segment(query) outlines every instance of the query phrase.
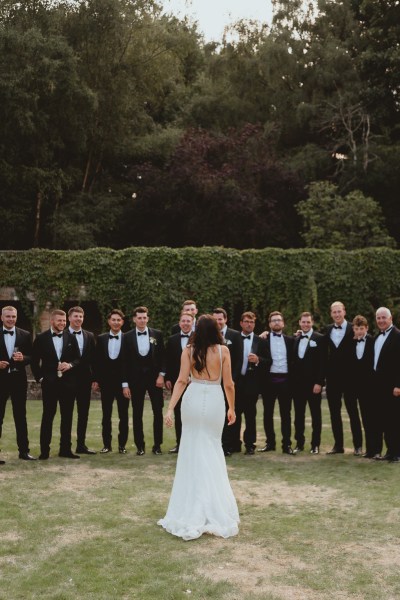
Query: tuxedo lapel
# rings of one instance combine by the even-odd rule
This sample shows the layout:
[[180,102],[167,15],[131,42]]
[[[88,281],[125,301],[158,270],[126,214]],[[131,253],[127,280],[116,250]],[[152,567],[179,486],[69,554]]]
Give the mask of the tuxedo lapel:
[[0,338],[0,356],[4,358],[4,360],[9,360],[8,354],[5,342],[4,337],[3,329],[1,329]]

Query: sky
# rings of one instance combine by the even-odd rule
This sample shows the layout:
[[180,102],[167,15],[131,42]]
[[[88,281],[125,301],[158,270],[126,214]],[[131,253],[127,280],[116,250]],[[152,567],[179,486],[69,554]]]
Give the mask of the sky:
[[271,0],[164,0],[162,3],[166,12],[171,12],[179,17],[187,15],[198,22],[198,29],[204,33],[206,41],[220,41],[222,37],[223,31],[225,26],[240,19],[248,19],[257,20],[270,23],[272,16],[272,5]]

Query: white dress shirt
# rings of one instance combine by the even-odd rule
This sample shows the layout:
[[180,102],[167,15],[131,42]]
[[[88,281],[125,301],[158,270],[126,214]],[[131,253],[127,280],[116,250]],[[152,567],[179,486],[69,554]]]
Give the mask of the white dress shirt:
[[13,335],[5,334],[3,334],[4,340],[9,358],[11,359],[14,351],[15,345],[16,332],[14,327],[10,329],[3,327],[3,331],[6,331],[13,332]]
[[[108,354],[110,359],[113,360],[117,359],[120,353],[121,345],[121,341],[122,335],[121,330],[118,334],[114,334],[110,329],[109,336],[113,336],[112,338],[109,338],[108,343]],[[114,336],[118,335],[118,339]]]
[[285,341],[283,335],[274,335],[272,331],[270,334],[270,345],[272,360],[273,361],[270,370],[271,373],[281,373],[287,374],[288,372],[287,351]]
[[[146,356],[149,354],[150,348],[149,332],[147,326],[145,330],[146,334],[147,335],[138,335],[139,331],[136,328],[136,332],[138,348],[139,354],[142,356]],[[141,332],[139,333],[143,333],[145,332]]]
[[312,335],[313,331],[313,329],[309,329],[311,330],[306,333],[301,333],[302,336],[307,336],[307,339],[303,337],[303,339],[300,339],[298,347],[298,358],[303,359],[310,339]]
[[[186,337],[187,333],[186,335],[181,329],[180,333],[181,337],[181,347],[182,351],[185,350],[186,347],[188,343],[189,339],[190,338]],[[188,334],[189,336],[191,335],[189,334]],[[192,329],[191,331],[193,331]]]
[[[61,337],[58,337],[59,333],[58,335],[52,337],[53,344],[59,361],[61,360],[61,358],[63,347],[63,337],[61,332]],[[51,334],[56,333],[51,328]]]
[[383,332],[381,332],[379,336],[376,338],[374,348],[374,369],[376,372],[377,365],[382,348],[384,344],[387,339],[389,333],[393,327],[393,325]]
[[76,331],[70,327],[69,326],[69,330],[72,335],[76,338],[81,356],[82,356],[83,352],[84,341],[83,334],[82,330],[78,330],[80,331],[80,334]]
[[345,335],[347,326],[347,322],[348,321],[344,320],[340,327],[340,328],[334,324],[331,330],[330,337],[335,346],[338,347],[343,339]]
[[249,334],[250,337],[247,340],[247,335],[242,332],[243,341],[243,360],[241,372],[241,375],[245,375],[247,371],[248,363],[248,357],[252,346],[254,333]]
[[363,356],[365,350],[366,342],[366,337],[362,338],[358,341],[356,343],[356,354],[358,359],[361,360]]

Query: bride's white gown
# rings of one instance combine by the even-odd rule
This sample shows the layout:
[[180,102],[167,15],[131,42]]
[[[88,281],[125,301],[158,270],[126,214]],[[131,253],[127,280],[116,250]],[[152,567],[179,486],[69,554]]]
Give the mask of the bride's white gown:
[[182,421],[182,435],[180,444],[175,477],[166,516],[157,522],[170,533],[186,540],[196,539],[205,532],[226,538],[237,534],[239,519],[238,508],[228,478],[225,459],[221,444],[221,436],[225,418],[225,403],[221,385],[221,377],[215,381],[197,379],[192,375],[191,382],[183,396],[181,409]]

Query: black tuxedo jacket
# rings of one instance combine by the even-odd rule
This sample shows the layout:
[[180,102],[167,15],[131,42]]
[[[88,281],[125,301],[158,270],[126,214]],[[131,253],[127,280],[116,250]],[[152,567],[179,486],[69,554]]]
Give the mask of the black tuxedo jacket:
[[[96,343],[95,338],[93,333],[86,330],[82,329],[83,343],[83,351],[81,356],[79,365],[77,368],[77,376],[80,378],[90,379],[93,381],[93,376],[95,353]],[[72,336],[76,337],[73,333]]]
[[[391,331],[387,334],[387,338],[382,347],[376,367],[376,375],[381,383],[389,390],[393,390],[394,387],[400,387],[400,331],[394,326]],[[373,339],[375,341],[378,336]]]
[[123,359],[125,343],[125,335],[122,331],[118,334],[121,336],[121,342],[120,353],[116,359],[110,359],[108,351],[109,341],[109,332],[98,335],[97,342],[95,349],[93,372],[93,379],[102,387],[105,385],[110,385],[114,386],[117,382],[122,388],[123,376]]
[[58,378],[57,373],[57,369],[59,360],[54,347],[51,330],[50,329],[36,336],[33,345],[31,366],[33,374],[38,383],[42,378],[46,381],[54,382],[58,379],[64,384],[75,385],[77,368],[80,362],[80,354],[78,345],[74,336],[66,329],[62,335],[63,345],[60,362],[72,363],[73,368],[63,373],[62,377]]
[[[4,337],[3,328],[0,326],[0,360],[9,362],[11,367],[17,369],[18,375],[21,378],[27,379],[25,367],[31,362],[32,348],[31,336],[29,332],[17,327],[15,329],[15,345],[24,356],[24,360],[21,362],[14,362],[8,355]],[[7,369],[0,369],[0,383],[1,381],[1,377],[7,375],[9,370]]]
[[[282,334],[285,342],[287,354],[287,358],[288,370],[289,374],[291,372],[292,360],[294,342],[294,338],[285,334]],[[270,332],[266,340],[267,348],[267,352],[271,359],[269,364],[268,373],[273,361],[271,351],[271,337],[274,333]]]
[[300,385],[312,386],[316,384],[323,386],[325,382],[326,360],[326,340],[324,336],[314,330],[307,345],[303,359],[299,358],[298,351],[301,335],[294,337],[292,358],[291,375],[295,386]]
[[166,346],[165,358],[166,370],[165,381],[171,381],[172,385],[174,385],[179,375],[181,363],[182,350],[181,341],[181,334],[179,329],[179,333],[176,333],[168,338]]
[[354,338],[354,334],[352,326],[348,321],[346,327],[345,334],[341,342],[337,348],[330,337],[334,324],[329,325],[326,329],[325,332],[327,348],[327,367],[326,374],[327,380],[332,379],[332,383],[336,383],[345,380],[347,383],[351,377],[351,374],[349,368],[353,346]]
[[241,338],[241,334],[237,331],[230,328],[227,328],[224,338],[224,342],[230,351],[232,375],[233,381],[237,381],[239,375],[240,377],[243,360],[243,344]]
[[163,337],[162,332],[158,330],[149,327],[148,332],[150,343],[150,350],[145,363],[144,358],[140,355],[138,350],[136,328],[126,333],[124,337],[125,341],[123,359],[123,380],[129,384],[134,383],[137,378],[142,376],[144,364],[150,369],[151,377],[156,380],[160,372],[165,372],[165,355]]
[[374,372],[373,368],[374,364],[374,340],[371,335],[367,334],[365,341],[360,343],[365,344],[364,352],[362,358],[358,359],[356,350],[358,343],[356,339],[353,339],[349,363],[349,380],[352,388],[357,389],[362,388],[370,391],[373,384],[373,376]]

